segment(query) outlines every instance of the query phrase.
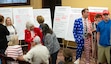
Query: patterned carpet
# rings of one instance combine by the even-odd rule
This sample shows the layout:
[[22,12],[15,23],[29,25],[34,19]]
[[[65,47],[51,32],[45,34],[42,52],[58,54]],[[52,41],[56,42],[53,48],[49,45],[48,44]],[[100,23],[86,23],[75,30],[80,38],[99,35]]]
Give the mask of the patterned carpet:
[[[62,60],[63,62],[64,58],[63,55],[62,51],[63,53],[63,49],[62,47],[58,54],[57,63],[58,64],[58,62]],[[83,51],[81,62],[80,60],[80,64],[85,64],[85,56]],[[73,61],[75,61],[76,51],[76,49],[71,49],[73,52],[73,58],[74,56]],[[97,64],[93,61],[95,60],[91,58],[90,60],[90,64]]]

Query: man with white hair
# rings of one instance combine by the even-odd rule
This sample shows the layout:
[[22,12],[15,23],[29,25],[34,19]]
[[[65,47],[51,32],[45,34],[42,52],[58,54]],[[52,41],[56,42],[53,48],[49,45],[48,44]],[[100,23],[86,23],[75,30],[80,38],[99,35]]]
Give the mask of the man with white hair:
[[33,40],[32,44],[31,42],[32,47],[28,52],[27,54],[22,56],[18,57],[18,60],[30,62],[32,64],[49,64],[49,59],[50,55],[48,50],[47,47],[46,47],[41,44],[39,36],[36,36]]

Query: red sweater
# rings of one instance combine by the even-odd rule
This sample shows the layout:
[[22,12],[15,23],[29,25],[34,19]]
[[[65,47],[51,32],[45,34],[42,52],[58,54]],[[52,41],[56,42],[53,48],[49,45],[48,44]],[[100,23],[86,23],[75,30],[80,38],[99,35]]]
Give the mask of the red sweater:
[[[35,34],[36,35],[33,37],[31,37],[31,32],[29,30],[25,29],[25,40],[28,44],[28,49],[29,51],[31,47],[31,43],[34,37],[37,36],[39,36],[41,40],[41,43],[43,39],[43,35],[42,32],[39,28],[35,27],[34,26],[34,30],[33,30]],[[42,43],[42,44],[43,44],[44,43]]]

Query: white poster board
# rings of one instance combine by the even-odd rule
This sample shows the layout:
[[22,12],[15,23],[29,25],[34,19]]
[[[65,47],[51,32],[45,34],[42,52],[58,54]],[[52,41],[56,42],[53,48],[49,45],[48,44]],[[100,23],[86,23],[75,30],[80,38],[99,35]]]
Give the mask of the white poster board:
[[73,34],[73,28],[75,19],[81,18],[82,16],[81,12],[83,8],[71,8],[71,11],[69,20],[68,25],[65,36],[65,40],[71,41],[75,41]]
[[66,30],[66,28],[69,26],[67,26],[69,19],[69,15],[71,8],[72,7],[66,6],[56,6],[55,9],[54,19],[53,26],[53,30],[58,38],[65,38]]
[[34,23],[33,11],[32,7],[23,7],[21,8],[13,8],[13,12],[14,22],[15,28],[17,29],[17,33],[19,37],[19,40],[24,40],[24,36],[25,38],[24,34],[25,36],[24,31],[26,28],[26,22],[28,21],[32,23]]
[[40,15],[44,17],[44,23],[48,24],[50,28],[52,28],[52,24],[51,17],[50,9],[49,8],[47,9],[34,9],[33,11],[34,19],[36,26],[40,27],[39,26],[39,25],[36,19],[38,15],[39,16]]
[[88,7],[90,13],[91,12],[103,12],[103,10],[108,10],[108,8],[106,7]]
[[10,17],[13,22],[12,13],[12,8],[10,7],[2,7],[4,8],[0,8],[0,15],[3,15],[5,19],[4,22],[8,16],[9,17]]

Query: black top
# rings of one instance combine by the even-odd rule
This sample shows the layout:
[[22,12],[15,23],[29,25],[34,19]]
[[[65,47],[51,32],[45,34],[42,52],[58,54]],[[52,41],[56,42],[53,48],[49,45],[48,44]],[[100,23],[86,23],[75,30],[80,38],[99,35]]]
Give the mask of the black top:
[[9,32],[7,28],[5,28],[7,27],[1,24],[0,25],[0,49],[6,49],[7,47],[7,40],[6,35],[9,35]]

